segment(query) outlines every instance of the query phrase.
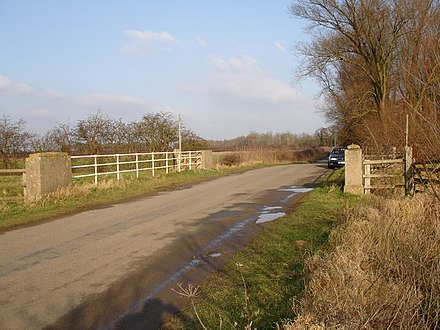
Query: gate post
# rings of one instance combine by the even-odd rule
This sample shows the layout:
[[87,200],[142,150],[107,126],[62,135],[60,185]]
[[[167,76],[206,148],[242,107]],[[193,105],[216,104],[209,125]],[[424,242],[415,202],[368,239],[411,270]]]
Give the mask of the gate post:
[[51,152],[41,153],[31,154],[26,160],[26,169],[25,180],[26,184],[25,195],[25,200],[28,202],[32,202],[37,201],[43,198],[43,196],[60,188],[72,185],[72,180],[71,161],[69,156],[65,153]]
[[404,167],[405,189],[405,195],[410,195],[412,196],[414,192],[414,180],[412,162],[413,162],[412,153],[412,148],[410,147],[405,147],[404,162]]
[[349,145],[345,151],[345,178],[344,193],[350,193],[359,195],[364,194],[363,177],[363,159],[362,150],[359,145],[351,144],[353,145]]
[[212,150],[204,150],[200,152],[202,153],[201,160],[201,168],[204,169],[210,169],[213,167],[212,156]]

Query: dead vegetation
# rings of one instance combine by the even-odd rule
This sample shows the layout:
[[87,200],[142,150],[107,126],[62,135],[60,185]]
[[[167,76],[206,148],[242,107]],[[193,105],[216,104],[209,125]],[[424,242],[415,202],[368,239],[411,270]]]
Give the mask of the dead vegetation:
[[243,149],[239,151],[215,153],[218,155],[216,162],[216,166],[237,166],[241,164],[264,163],[303,162],[308,162],[317,160],[327,156],[331,148],[325,147],[308,148],[300,150],[296,150],[286,147],[284,148],[255,148]]
[[430,196],[421,194],[412,199],[375,199],[370,206],[359,207],[348,212],[344,221],[331,233],[329,249],[309,258],[306,267],[309,277],[305,294],[300,304],[300,312],[295,322],[285,322],[282,328],[286,330],[307,329],[440,329],[440,204]]

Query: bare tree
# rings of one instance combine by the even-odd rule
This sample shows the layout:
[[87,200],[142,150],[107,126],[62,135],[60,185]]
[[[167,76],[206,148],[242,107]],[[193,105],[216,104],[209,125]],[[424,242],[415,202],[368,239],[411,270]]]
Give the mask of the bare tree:
[[414,18],[412,13],[408,11],[407,1],[371,0],[298,0],[296,4],[291,6],[291,11],[294,15],[308,20],[311,24],[311,29],[316,32],[312,43],[303,48],[303,53],[308,59],[307,73],[314,74],[324,83],[328,91],[332,92],[337,90],[339,86],[339,81],[348,69],[352,68],[356,71],[360,71],[368,81],[370,85],[369,94],[374,102],[376,110],[380,116],[383,112],[395,79],[393,65],[398,54],[398,42],[406,34],[405,25]]
[[173,117],[171,113],[165,112],[158,113],[149,113],[143,116],[142,120],[133,124],[134,132],[137,142],[144,150],[153,151],[158,151],[171,150],[178,139],[178,123]]
[[208,148],[208,142],[204,139],[199,136],[194,132],[191,130],[186,128],[182,130],[182,149],[185,150],[204,150]]
[[106,144],[110,143],[111,139],[112,129],[113,124],[111,119],[104,115],[98,109],[94,114],[90,114],[87,119],[81,120],[78,121],[75,130],[75,135],[78,140],[78,142],[84,146],[87,153],[94,154],[100,153],[104,148]]
[[436,89],[439,73],[435,60],[439,52],[438,44],[439,36],[439,0],[297,0],[290,8],[292,15],[309,20],[313,39],[301,49],[306,61],[303,74],[316,76],[321,83],[327,100],[326,116],[341,129],[340,135],[353,142],[379,147],[397,141],[403,141],[405,113],[422,112],[425,117],[428,103],[431,112],[438,113],[438,99]]
[[11,158],[21,153],[26,152],[30,144],[30,140],[34,136],[26,130],[26,122],[22,119],[17,121],[13,121],[6,116],[0,119],[0,154],[2,162],[3,167],[7,168],[10,162]]

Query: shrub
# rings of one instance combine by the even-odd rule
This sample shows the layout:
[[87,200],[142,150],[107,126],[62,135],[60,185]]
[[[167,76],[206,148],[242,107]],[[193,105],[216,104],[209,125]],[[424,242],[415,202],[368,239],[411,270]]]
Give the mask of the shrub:
[[222,165],[231,166],[236,166],[240,165],[241,161],[241,157],[240,154],[235,153],[231,153],[223,156],[222,161]]

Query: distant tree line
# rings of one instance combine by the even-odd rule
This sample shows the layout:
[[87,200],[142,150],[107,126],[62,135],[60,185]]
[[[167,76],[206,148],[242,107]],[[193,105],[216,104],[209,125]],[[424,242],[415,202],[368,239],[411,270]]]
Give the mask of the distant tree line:
[[407,114],[409,118],[409,143],[416,147],[419,159],[439,157],[440,151],[440,0],[354,0],[350,1],[334,0],[297,0],[289,7],[292,15],[307,20],[310,24],[311,40],[300,49],[304,57],[303,76],[315,76],[321,84],[323,94],[326,98],[325,114],[338,130],[338,135],[347,143],[355,142],[371,150],[381,150],[394,146],[398,147],[405,145]]
[[[0,155],[3,168],[7,168],[12,158],[31,152],[63,151],[72,154],[91,154],[170,151],[178,147],[178,122],[171,113],[166,112],[152,113],[147,113],[138,121],[127,123],[119,119],[113,119],[98,111],[79,121],[75,125],[57,124],[54,128],[42,135],[34,134],[28,131],[24,120],[14,121],[5,116],[0,120]],[[207,148],[207,142],[190,129],[182,127],[182,150],[199,150]]]
[[223,140],[209,140],[208,143],[211,150],[218,151],[248,150],[250,149],[267,149],[288,148],[294,150],[298,150],[315,147],[326,146],[332,146],[334,143],[333,129],[329,128],[320,128],[313,134],[297,134],[289,132],[279,133],[274,133],[270,132],[264,133],[252,132],[245,136],[241,136],[233,139]]

